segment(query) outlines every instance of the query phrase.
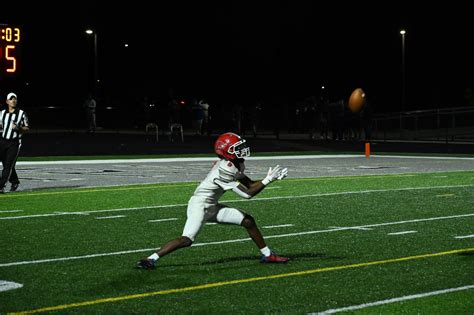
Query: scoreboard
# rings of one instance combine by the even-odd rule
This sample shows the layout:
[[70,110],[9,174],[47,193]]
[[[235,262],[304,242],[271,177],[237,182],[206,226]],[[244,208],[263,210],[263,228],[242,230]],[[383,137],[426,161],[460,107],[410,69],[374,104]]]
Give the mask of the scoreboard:
[[22,39],[22,32],[20,28],[15,26],[12,26],[4,24],[0,24],[0,79],[5,78],[12,78],[17,76],[19,72],[21,64],[20,55]]

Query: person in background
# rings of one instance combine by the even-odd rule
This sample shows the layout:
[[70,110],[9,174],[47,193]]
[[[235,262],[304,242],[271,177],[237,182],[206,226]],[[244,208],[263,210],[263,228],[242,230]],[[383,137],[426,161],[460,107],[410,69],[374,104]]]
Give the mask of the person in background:
[[96,131],[96,102],[91,93],[90,93],[85,101],[84,100],[83,107],[85,108],[86,112],[86,116],[88,127],[88,132],[92,132],[92,133]]
[[17,107],[18,100],[16,93],[9,93],[6,100],[7,108],[0,110],[0,129],[2,130],[0,138],[0,156],[3,167],[0,180],[0,193],[5,193],[5,186],[8,181],[11,183],[10,191],[13,192],[18,190],[20,182],[17,174],[15,168],[16,161],[21,147],[21,140],[22,134],[29,131],[29,122],[26,113]]
[[203,120],[201,128],[201,134],[203,135],[205,134],[209,136],[211,132],[210,123],[209,109],[210,105],[208,103],[205,99],[201,99],[199,102],[199,106],[200,105],[203,112]]
[[196,98],[192,98],[191,100],[192,120],[193,127],[195,131],[195,135],[201,135],[203,121],[204,119],[204,112],[203,108]]
[[253,137],[255,138],[257,137],[257,133],[260,122],[261,117],[262,107],[261,103],[258,101],[252,106],[251,107],[249,112],[249,116]]

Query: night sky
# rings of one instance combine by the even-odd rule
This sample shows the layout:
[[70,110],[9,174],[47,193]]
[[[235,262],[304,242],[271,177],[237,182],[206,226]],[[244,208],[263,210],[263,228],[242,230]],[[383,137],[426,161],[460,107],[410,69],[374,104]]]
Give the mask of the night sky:
[[407,109],[466,106],[465,89],[474,87],[474,29],[470,12],[466,7],[438,7],[421,3],[414,5],[388,1],[375,5],[340,2],[324,4],[319,1],[175,1],[171,3],[131,1],[126,4],[102,5],[70,1],[57,6],[46,3],[32,5],[18,0],[11,9],[4,7],[0,13],[0,22],[23,27],[22,74],[16,79],[3,80],[0,94],[5,95],[12,87],[25,96],[23,100],[29,106],[59,105],[74,106],[82,101],[92,86],[93,74],[93,40],[84,31],[89,27],[98,31],[99,72],[101,81],[100,94],[103,105],[130,106],[146,95],[165,102],[171,87],[176,95],[205,97],[215,104],[252,103],[258,98],[270,103],[286,102],[292,105],[308,96],[321,94],[321,85],[326,86],[325,93],[334,99],[347,97],[354,88],[361,86],[376,103],[379,111],[399,111],[402,76],[401,67],[401,28],[406,29]]

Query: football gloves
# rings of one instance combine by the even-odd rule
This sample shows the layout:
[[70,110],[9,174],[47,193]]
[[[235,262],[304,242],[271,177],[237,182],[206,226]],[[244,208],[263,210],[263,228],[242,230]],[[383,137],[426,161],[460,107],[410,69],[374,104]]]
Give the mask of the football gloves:
[[279,180],[281,180],[285,178],[286,176],[287,178],[288,172],[288,168],[283,168],[285,169],[281,169],[280,174],[277,178]]
[[266,186],[267,185],[272,182],[276,180],[281,180],[286,177],[288,173],[288,169],[286,168],[283,169],[278,165],[273,168],[271,166],[268,171],[267,176],[262,180],[262,184]]

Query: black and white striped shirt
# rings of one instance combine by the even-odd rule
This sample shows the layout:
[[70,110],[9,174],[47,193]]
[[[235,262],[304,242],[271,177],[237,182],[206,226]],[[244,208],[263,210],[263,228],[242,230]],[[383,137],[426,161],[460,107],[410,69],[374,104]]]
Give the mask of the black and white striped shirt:
[[22,110],[17,108],[13,113],[9,113],[8,109],[0,110],[0,127],[2,131],[1,138],[8,140],[21,139],[21,133],[17,130],[12,130],[14,122],[18,128],[23,127],[29,127],[29,122],[26,113]]

